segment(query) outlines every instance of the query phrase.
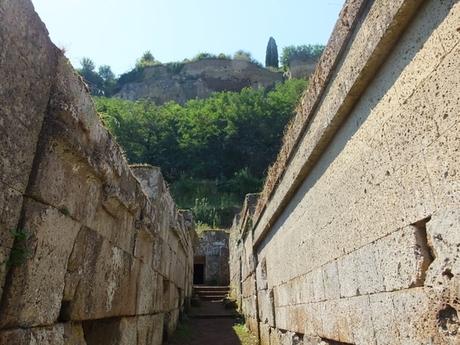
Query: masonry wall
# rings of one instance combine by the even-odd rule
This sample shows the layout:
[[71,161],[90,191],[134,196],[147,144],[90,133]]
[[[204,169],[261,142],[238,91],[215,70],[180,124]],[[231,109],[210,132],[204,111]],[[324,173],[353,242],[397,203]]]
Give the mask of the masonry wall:
[[193,262],[192,235],[193,221],[188,213],[177,210],[158,168],[147,166],[129,167],[121,150],[99,119],[85,85],[73,70],[66,58],[49,40],[47,31],[28,0],[7,0],[0,3],[0,151],[0,344],[17,345],[35,344],[46,345],[102,345],[107,344],[146,345],[161,344],[164,337],[173,331],[191,293]]
[[204,265],[204,285],[212,285],[227,286],[229,283],[229,232],[226,230],[205,230],[199,233],[195,241],[194,246],[195,264],[199,263]]
[[235,223],[232,235],[238,238],[231,247],[231,274],[234,293],[251,328],[257,328],[262,344],[459,344],[460,273],[460,4],[456,1],[440,0],[416,1],[347,1],[328,45],[286,136],[282,150],[268,177],[254,213],[243,212]]

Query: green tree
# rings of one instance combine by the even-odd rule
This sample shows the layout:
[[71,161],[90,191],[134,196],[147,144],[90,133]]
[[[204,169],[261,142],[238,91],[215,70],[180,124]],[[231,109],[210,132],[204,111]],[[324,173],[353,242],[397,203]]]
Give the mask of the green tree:
[[213,59],[217,58],[217,56],[213,54],[204,52],[202,52],[198,54],[191,60],[193,61],[197,61],[209,59]]
[[76,71],[81,75],[88,86],[90,90],[91,94],[95,95],[100,96],[104,95],[104,81],[100,76],[95,70],[95,64],[90,58],[84,57],[80,62],[81,68]]
[[243,50],[239,50],[234,54],[233,58],[236,60],[241,60],[251,62],[253,59],[251,53],[247,52]]
[[270,36],[270,38],[267,45],[265,63],[266,67],[269,67],[278,68],[279,66],[278,50],[276,42],[274,38]]
[[142,56],[137,62],[136,64],[136,68],[140,69],[156,65],[160,64],[160,62],[155,59],[153,55],[150,51],[146,51]]
[[116,84],[116,79],[115,75],[111,69],[111,67],[107,65],[103,65],[99,67],[98,72],[99,76],[102,78],[103,82],[103,87],[104,96],[108,97],[114,94],[114,92]]
[[80,70],[84,73],[94,72],[95,70],[95,65],[91,58],[85,57],[83,57],[80,62],[81,66],[81,68]]

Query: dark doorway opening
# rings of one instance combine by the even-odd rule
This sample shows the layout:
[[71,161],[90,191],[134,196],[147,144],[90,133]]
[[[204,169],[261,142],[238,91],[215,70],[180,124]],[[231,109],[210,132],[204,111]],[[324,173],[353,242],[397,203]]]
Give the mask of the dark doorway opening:
[[194,264],[194,269],[193,284],[195,285],[204,284],[204,264]]

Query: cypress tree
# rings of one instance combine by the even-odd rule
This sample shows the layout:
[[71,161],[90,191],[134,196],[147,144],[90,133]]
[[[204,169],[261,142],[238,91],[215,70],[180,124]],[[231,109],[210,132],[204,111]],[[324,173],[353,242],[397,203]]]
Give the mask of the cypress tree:
[[268,42],[266,53],[266,59],[265,63],[266,67],[272,67],[277,68],[279,67],[278,50],[276,42],[274,38],[272,37],[271,36]]

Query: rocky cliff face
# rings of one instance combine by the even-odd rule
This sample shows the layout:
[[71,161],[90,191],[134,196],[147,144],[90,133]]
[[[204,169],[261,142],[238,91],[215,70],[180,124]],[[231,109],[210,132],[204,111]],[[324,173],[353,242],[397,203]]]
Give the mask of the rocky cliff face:
[[147,68],[137,74],[134,80],[123,84],[115,97],[132,100],[143,99],[148,99],[158,104],[173,100],[179,103],[184,103],[189,99],[209,97],[213,92],[226,91],[239,91],[245,87],[273,87],[276,83],[284,81],[282,73],[274,72],[247,61],[240,60],[206,59],[198,61],[182,64],[181,63],[155,66]]
[[309,78],[314,71],[316,66],[317,60],[312,58],[304,58],[306,59],[299,58],[295,58],[289,61],[288,71],[286,72],[286,76],[290,79],[305,79]]

